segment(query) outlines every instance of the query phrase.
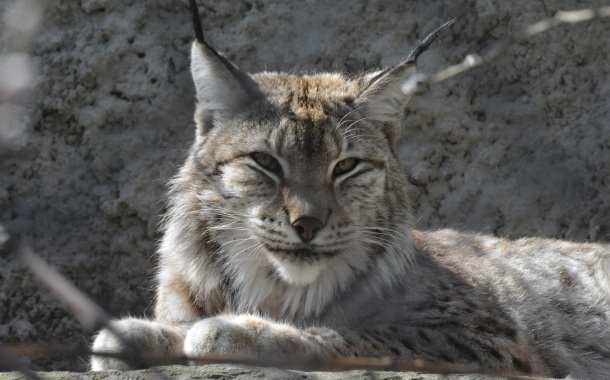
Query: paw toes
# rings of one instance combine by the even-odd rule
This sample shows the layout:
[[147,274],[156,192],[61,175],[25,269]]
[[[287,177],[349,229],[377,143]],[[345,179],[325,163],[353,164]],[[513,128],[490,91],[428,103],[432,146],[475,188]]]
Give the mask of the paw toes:
[[242,326],[227,318],[221,317],[214,317],[199,322],[192,326],[187,333],[184,344],[184,353],[191,358],[202,356],[209,353],[228,354],[255,355],[255,344],[253,334]]
[[182,338],[178,332],[160,323],[140,319],[130,318],[111,322],[112,330],[120,335],[120,339],[113,333],[107,329],[102,330],[97,336],[92,346],[94,352],[114,354],[124,354],[126,360],[100,356],[93,356],[91,360],[91,369],[94,371],[111,369],[124,370],[146,367],[147,363],[137,359],[140,354],[175,354],[179,352],[178,348],[182,345]]

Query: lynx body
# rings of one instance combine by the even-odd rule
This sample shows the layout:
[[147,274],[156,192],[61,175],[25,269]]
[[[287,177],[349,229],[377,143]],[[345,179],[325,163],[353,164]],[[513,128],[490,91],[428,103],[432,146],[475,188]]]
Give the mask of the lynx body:
[[[394,149],[397,142],[408,97],[401,90],[402,84],[414,74],[416,54],[392,68],[349,79],[336,73],[300,76],[269,72],[251,75],[241,71],[199,38],[192,45],[192,72],[197,92],[196,135],[187,160],[170,185],[169,208],[163,224],[164,235],[159,250],[158,282],[154,321],[132,318],[115,321],[113,326],[124,335],[123,343],[105,329],[98,335],[92,348],[96,351],[121,352],[126,341],[141,351],[194,356],[216,353],[278,358],[311,356],[338,357],[365,356],[480,364],[484,368],[544,375],[602,379],[610,373],[610,246],[599,244],[581,244],[535,238],[511,240],[447,230],[427,232],[413,231],[405,175]],[[128,362],[94,356],[92,369],[129,368]]]

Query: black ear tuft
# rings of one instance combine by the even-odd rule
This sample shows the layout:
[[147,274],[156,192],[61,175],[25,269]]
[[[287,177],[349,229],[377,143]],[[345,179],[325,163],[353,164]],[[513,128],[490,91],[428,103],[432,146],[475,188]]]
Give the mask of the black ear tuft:
[[397,65],[384,70],[366,75],[360,78],[361,84],[361,91],[357,99],[359,105],[366,114],[369,120],[378,122],[389,127],[385,129],[388,136],[395,143],[400,135],[401,120],[405,106],[410,99],[411,93],[402,92],[402,85],[416,73],[416,60],[439,36],[455,23],[455,19],[447,22],[431,33],[419,43],[417,47],[402,61]]
[[189,0],[189,4],[191,12],[192,22],[195,34],[196,40],[200,43],[204,43],[204,39],[202,25],[197,5],[195,0]]
[[406,61],[415,63],[420,55],[439,37],[448,29],[455,23],[456,19],[452,19],[442,25],[437,29],[428,35],[413,49],[405,60]]
[[202,115],[211,111],[235,111],[246,104],[257,100],[261,95],[257,85],[248,74],[242,71],[218,52],[205,41],[197,4],[195,0],[189,0],[189,3],[196,40],[193,43],[191,51],[191,70],[195,85],[199,104],[198,113]]

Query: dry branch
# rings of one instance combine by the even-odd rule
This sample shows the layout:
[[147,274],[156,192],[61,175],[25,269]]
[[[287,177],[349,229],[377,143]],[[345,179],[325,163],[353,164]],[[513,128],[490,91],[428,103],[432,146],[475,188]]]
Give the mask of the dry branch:
[[10,348],[6,348],[0,345],[0,370],[9,370],[21,372],[26,378],[33,380],[39,380],[42,378],[39,376],[24,365],[19,361],[19,356],[24,356],[22,355],[14,354]]
[[568,23],[570,24],[588,21],[598,18],[605,18],[610,17],[610,6],[605,6],[596,10],[590,9],[586,9],[574,11],[558,11],[554,17],[542,20],[527,27],[517,34],[510,36],[498,43],[485,54],[473,53],[467,54],[461,63],[446,68],[432,75],[427,75],[419,73],[413,76],[403,84],[402,89],[403,93],[407,94],[411,94],[424,89],[427,85],[441,82],[478,66],[492,61],[506,52],[510,46],[525,41],[530,37],[548,30],[561,24]]

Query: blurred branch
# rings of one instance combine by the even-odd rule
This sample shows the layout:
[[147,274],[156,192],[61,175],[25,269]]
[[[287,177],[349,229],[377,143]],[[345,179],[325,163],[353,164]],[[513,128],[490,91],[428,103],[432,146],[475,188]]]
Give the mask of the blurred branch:
[[35,380],[39,380],[42,378],[21,363],[20,364],[19,356],[23,356],[14,353],[10,348],[6,348],[0,345],[0,370],[6,370],[17,371],[23,374],[27,379]]
[[82,325],[88,330],[94,331],[103,328],[109,328],[112,319],[107,313],[69,282],[61,275],[36,255],[28,247],[21,247],[17,252],[25,264],[34,274],[37,280],[47,287],[53,294],[58,299],[65,303]]
[[[112,317],[59,273],[26,247],[19,246],[12,238],[9,242],[13,241],[9,246],[14,250],[28,268],[35,276],[37,280],[47,287],[56,298],[66,304],[73,314],[86,329],[90,331],[105,329],[111,333],[122,343],[125,348],[121,358],[133,367],[150,366],[152,365],[141,355],[139,349],[135,347],[117,331],[112,323]],[[55,346],[55,350],[45,351],[49,354],[72,353],[72,357],[77,352],[89,354],[89,349],[79,345],[62,348]],[[37,350],[44,350],[40,346]],[[25,352],[23,347],[20,352]]]
[[558,11],[554,17],[539,21],[527,27],[518,34],[510,36],[493,47],[486,54],[471,53],[467,55],[461,63],[449,67],[435,74],[429,75],[418,73],[413,76],[403,84],[402,89],[403,93],[412,95],[414,93],[423,89],[430,84],[439,83],[473,68],[492,61],[506,52],[510,46],[525,41],[532,36],[541,33],[561,24],[567,23],[570,24],[593,20],[593,19],[610,17],[610,6],[604,6],[596,10],[588,9],[573,11]]
[[20,0],[4,7],[3,26],[0,36],[0,155],[14,145],[24,144],[23,136],[27,126],[24,117],[26,113],[26,105],[30,92],[34,87],[36,74],[29,51],[42,20],[43,13],[47,2],[40,0]]

